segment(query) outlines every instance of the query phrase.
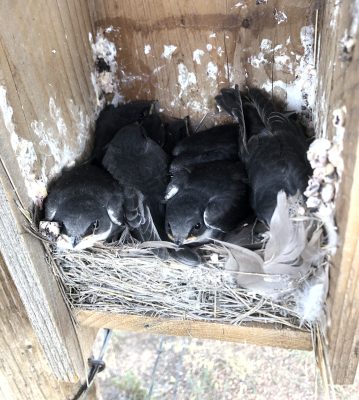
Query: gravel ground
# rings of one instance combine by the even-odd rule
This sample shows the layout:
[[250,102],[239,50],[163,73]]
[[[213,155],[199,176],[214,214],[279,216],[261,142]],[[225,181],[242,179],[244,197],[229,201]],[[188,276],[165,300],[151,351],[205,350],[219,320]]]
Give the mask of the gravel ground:
[[[252,400],[287,399],[294,400],[319,399],[323,398],[316,374],[313,353],[249,345],[195,339],[120,332],[113,335],[105,357],[106,369],[97,376],[97,399],[102,400],[233,400],[239,399]],[[357,375],[356,383],[351,386],[335,388],[336,398],[340,400],[359,400],[359,380]]]

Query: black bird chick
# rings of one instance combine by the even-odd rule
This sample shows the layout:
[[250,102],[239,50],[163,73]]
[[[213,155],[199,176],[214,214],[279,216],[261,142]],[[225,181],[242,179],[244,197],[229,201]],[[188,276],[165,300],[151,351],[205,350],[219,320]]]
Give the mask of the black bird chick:
[[[163,200],[167,184],[169,179],[168,170],[168,157],[161,147],[153,140],[148,136],[144,128],[138,124],[132,124],[126,126],[118,131],[110,143],[107,145],[105,154],[102,161],[103,166],[122,186],[126,187],[133,188],[142,195],[142,205],[143,209],[149,208],[148,222],[153,228],[142,226],[137,234],[139,240],[161,240],[160,236],[164,237],[164,205]],[[152,218],[155,225],[152,224]],[[157,228],[158,234],[155,233]]]
[[213,238],[217,238],[234,228],[240,221],[246,217],[249,211],[247,179],[242,162],[218,161],[189,167],[176,172],[167,188],[166,201],[166,233],[178,245],[194,243],[198,244],[207,242]]
[[217,103],[226,111],[238,120],[240,136],[239,145],[240,153],[245,165],[251,190],[251,205],[259,219],[269,225],[273,213],[277,203],[277,193],[283,189],[287,195],[292,196],[304,192],[311,172],[310,166],[306,156],[308,145],[303,127],[289,114],[275,111],[273,103],[265,92],[255,88],[249,89],[247,96],[241,95],[237,85],[234,89],[223,89],[216,99]]
[[173,173],[187,167],[204,163],[223,160],[232,161],[238,161],[238,127],[234,124],[227,124],[218,126],[193,134],[179,142],[174,148],[172,152],[174,158],[170,167],[170,172]]
[[108,173],[95,166],[87,164],[64,172],[59,178],[50,185],[49,194],[45,201],[45,220],[58,222],[60,226],[60,235],[57,239],[57,247],[61,249],[72,249],[79,250],[93,246],[97,241],[109,240],[113,238],[123,230],[124,224],[124,200],[122,188],[118,184]]
[[141,121],[151,114],[155,106],[155,102],[147,101],[135,101],[124,104],[121,104],[116,107],[113,105],[106,105],[100,113],[96,121],[95,134],[95,140],[91,160],[99,165],[106,151],[106,147],[120,129],[130,124]]

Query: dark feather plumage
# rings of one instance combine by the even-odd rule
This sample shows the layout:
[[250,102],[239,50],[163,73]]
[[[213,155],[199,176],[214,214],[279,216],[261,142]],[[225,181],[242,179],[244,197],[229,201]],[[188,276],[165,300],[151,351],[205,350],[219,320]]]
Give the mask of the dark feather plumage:
[[45,201],[45,220],[59,222],[61,228],[62,240],[58,242],[62,248],[89,247],[85,240],[92,244],[99,240],[111,240],[122,230],[125,222],[125,214],[122,187],[105,171],[95,166],[87,164],[66,171],[48,187],[49,194]]
[[216,161],[234,161],[238,160],[238,129],[236,125],[232,124],[216,126],[207,130],[193,134],[179,142],[174,148],[172,153],[174,157],[170,167],[170,172],[172,173],[181,169],[195,165]]
[[306,157],[308,145],[303,127],[295,121],[295,119],[284,113],[275,111],[274,105],[266,93],[258,89],[249,89],[247,96],[241,96],[237,87],[233,89],[226,89],[221,91],[221,95],[216,97],[217,102],[229,113],[239,121],[240,128],[244,124],[245,138],[243,134],[243,129],[239,129],[241,137],[239,141],[240,153],[246,168],[251,189],[251,204],[259,219],[269,224],[271,218],[276,205],[278,192],[284,190],[287,195],[294,195],[298,192],[303,193],[306,187],[308,179],[311,173],[311,169]]
[[173,241],[179,244],[198,243],[207,241],[233,229],[241,219],[245,218],[249,211],[247,196],[248,195],[247,180],[243,165],[240,161],[235,162],[227,161],[217,161],[197,165],[181,170],[174,174],[167,191],[166,224],[166,231]]
[[[136,189],[143,197],[143,203],[144,210],[148,206],[154,222],[157,227],[160,236],[163,236],[164,218],[164,207],[163,200],[169,177],[168,172],[168,157],[161,147],[153,140],[147,136],[145,129],[138,124],[131,124],[119,130],[111,141],[107,146],[105,154],[102,161],[104,167],[122,186]],[[160,240],[152,236],[145,240]],[[146,232],[152,231],[146,228]],[[146,235],[140,234],[141,238]]]

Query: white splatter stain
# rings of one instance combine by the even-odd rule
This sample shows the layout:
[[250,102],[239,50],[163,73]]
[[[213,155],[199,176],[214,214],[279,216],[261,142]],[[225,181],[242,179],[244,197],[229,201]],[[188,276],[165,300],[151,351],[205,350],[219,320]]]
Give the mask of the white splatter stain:
[[289,56],[285,55],[275,55],[274,58],[274,64],[276,69],[282,71],[292,74],[293,72],[293,65]]
[[201,64],[201,58],[205,53],[204,51],[200,49],[195,49],[197,50],[193,51],[193,61],[197,63],[197,64]]
[[[87,142],[90,129],[91,120],[88,115],[83,112],[82,108],[74,103],[71,98],[68,103],[68,107],[70,111],[72,118],[75,123],[76,131],[77,146],[76,153],[80,154],[84,151]],[[112,100],[112,105],[114,102]]]
[[51,97],[49,101],[49,110],[51,118],[53,119],[56,124],[58,131],[61,136],[66,136],[67,134],[67,127],[65,122],[63,118],[62,119],[62,114],[61,109],[56,106],[55,101],[52,97]]
[[287,16],[283,11],[279,11],[276,9],[275,8],[274,17],[278,24],[280,24],[286,21],[287,21]]
[[272,46],[272,41],[268,39],[264,39],[261,41],[260,48],[263,51],[267,51],[271,50]]
[[209,38],[215,38],[216,37],[216,33],[212,32],[209,36]]
[[116,75],[117,69],[117,63],[116,59],[117,51],[114,43],[105,38],[103,31],[99,30],[96,35],[96,40],[94,41],[91,33],[89,33],[89,40],[92,50],[94,64],[101,58],[109,67],[110,71],[100,71],[96,69],[91,74],[91,80],[96,96],[98,111],[105,105],[105,98],[102,94],[112,94],[120,96],[118,80]]
[[306,26],[301,29],[300,36],[302,45],[304,49],[303,55],[299,57],[299,61],[294,70],[295,80],[292,82],[288,83],[278,80],[273,82],[269,80],[261,86],[267,91],[271,93],[272,89],[281,89],[285,92],[289,109],[299,112],[303,112],[302,106],[306,110],[310,111],[313,107],[315,102],[316,80],[317,80],[316,71],[314,64],[313,50],[314,30],[313,26]]
[[217,49],[217,54],[221,57],[223,55],[224,51],[220,45]]
[[207,65],[207,73],[208,77],[215,80],[216,79],[217,79],[218,70],[218,66],[211,61]]
[[164,45],[164,50],[161,56],[163,58],[170,60],[172,58],[172,54],[174,53],[177,48],[177,46],[171,45]]
[[180,96],[187,93],[186,92],[186,91],[188,87],[196,84],[197,82],[196,76],[193,72],[189,72],[187,67],[183,63],[179,63],[181,64],[178,64],[178,76],[177,80],[181,90],[180,91]]
[[213,47],[212,44],[208,44],[206,45],[207,51],[211,51]]
[[144,54],[147,55],[151,52],[151,45],[147,44],[144,46]]
[[[42,170],[42,175],[43,179],[51,178],[57,174],[65,167],[74,165],[76,158],[83,153],[87,141],[90,124],[90,119],[83,111],[80,106],[75,105],[73,100],[69,100],[67,105],[74,123],[76,135],[76,145],[70,145],[68,139],[68,128],[62,116],[62,111],[56,104],[55,100],[51,97],[49,100],[49,113],[52,120],[54,121],[56,128],[51,124],[45,124],[43,121],[33,120],[30,125],[34,133],[39,139],[39,144],[42,149],[41,153],[43,157]],[[48,172],[48,160],[51,164],[51,168]]]
[[0,85],[0,108],[5,127],[10,135],[10,143],[15,154],[18,166],[23,177],[29,198],[35,201],[43,199],[46,195],[46,181],[43,180],[36,177],[34,171],[37,158],[33,143],[17,135],[13,121],[13,110],[7,100],[6,88]]
[[259,52],[257,56],[251,56],[248,60],[248,61],[254,68],[258,68],[257,69],[266,64],[268,64],[268,60],[266,59],[264,54],[263,52]]
[[206,111],[206,109],[203,104],[202,102],[196,100],[192,100],[187,103],[187,108],[191,110],[193,112],[201,112]]

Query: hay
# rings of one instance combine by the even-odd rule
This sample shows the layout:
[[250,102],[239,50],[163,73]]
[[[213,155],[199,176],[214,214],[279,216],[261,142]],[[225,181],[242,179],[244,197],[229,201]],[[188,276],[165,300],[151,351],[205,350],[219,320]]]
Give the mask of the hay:
[[[295,291],[291,291],[277,302],[246,290],[237,286],[232,272],[223,269],[229,253],[222,244],[210,244],[202,246],[199,251],[206,263],[195,268],[181,264],[172,259],[164,261],[153,254],[151,243],[126,243],[122,241],[116,244],[100,245],[88,250],[58,252],[54,249],[52,255],[55,262],[55,272],[64,286],[66,299],[71,308],[160,317],[174,319],[183,319],[234,324],[248,322],[275,323],[298,329],[311,330],[311,324],[301,319],[296,310]],[[308,277],[304,277],[297,284],[298,289]],[[174,245],[163,242],[164,247]]]

